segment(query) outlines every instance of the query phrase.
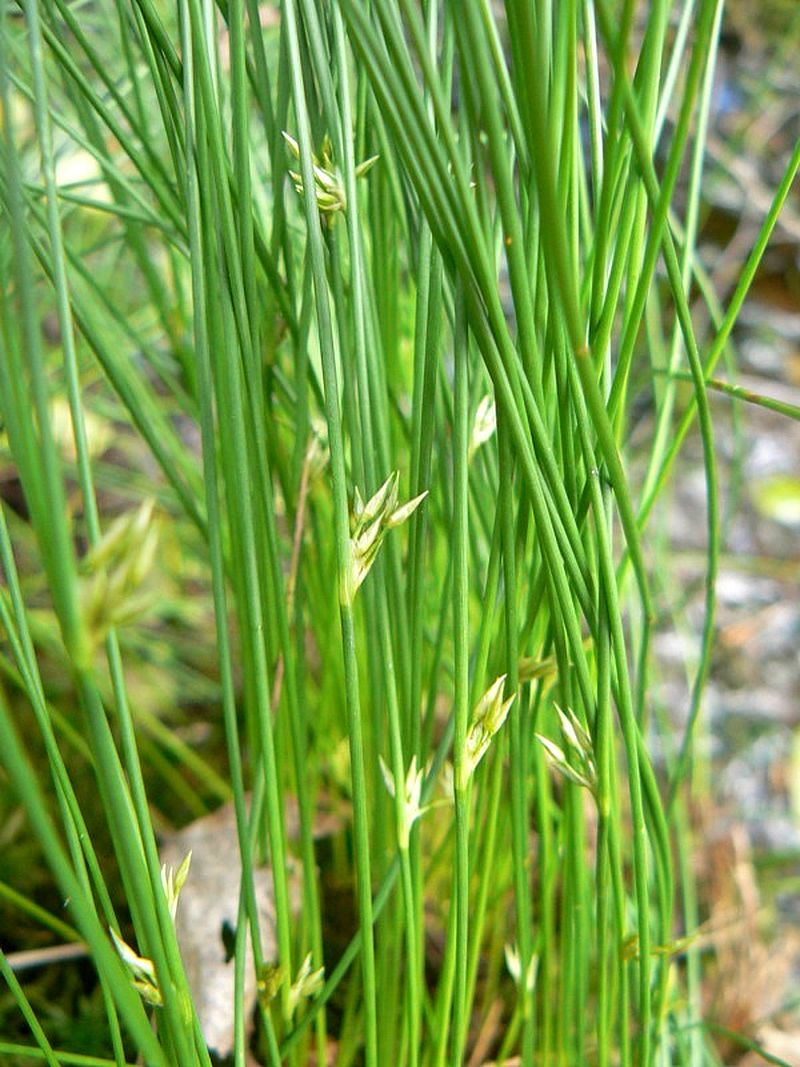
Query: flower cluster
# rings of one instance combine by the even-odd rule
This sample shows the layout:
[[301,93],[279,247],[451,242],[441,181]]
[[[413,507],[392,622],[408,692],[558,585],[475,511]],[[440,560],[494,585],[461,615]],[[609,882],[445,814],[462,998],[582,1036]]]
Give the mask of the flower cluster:
[[302,1000],[309,999],[322,989],[324,978],[324,967],[312,971],[312,957],[310,952],[305,958],[299,969],[295,980],[292,984],[289,991],[289,1014],[293,1015]]
[[[523,979],[523,967],[519,951],[516,945],[505,944],[504,951],[507,969],[518,988],[522,989]],[[524,983],[526,992],[530,994],[534,991],[538,966],[538,958],[537,954],[532,954],[525,969]]]
[[[294,982],[290,982],[288,994],[288,1012],[292,1016],[303,1000],[310,999],[321,990],[324,982],[324,967],[312,971],[312,956],[310,952],[302,962]],[[258,993],[261,1004],[266,1008],[278,995],[290,979],[287,967],[283,964],[265,964],[262,968],[258,982]]]
[[[401,784],[403,813],[398,830],[398,841],[400,849],[407,850],[409,846],[411,828],[429,806],[421,806],[421,795],[424,776],[424,770],[417,770],[417,758],[415,754],[411,760],[405,782]],[[397,795],[397,788],[394,777],[382,757],[379,757],[381,769],[385,784],[388,791],[393,798]]]
[[[323,141],[319,156],[313,156],[312,169],[316,203],[323,217],[335,218],[337,214],[347,209],[347,200],[343,182],[333,164],[330,140],[326,135]],[[378,160],[378,155],[369,158],[355,167],[356,179],[364,176]],[[296,140],[284,130],[282,135],[294,159],[300,160],[300,149]],[[289,172],[297,192],[302,196],[305,190],[301,174],[293,170]]]
[[458,785],[461,789],[465,788],[476,768],[485,754],[493,738],[505,721],[516,694],[512,694],[507,700],[503,701],[503,690],[506,678],[505,674],[497,678],[480,699],[474,710],[471,724],[466,739],[465,747],[461,763]]
[[[586,788],[596,797],[598,789],[598,778],[591,737],[586,729],[571,709],[564,710],[556,706],[559,717],[564,744],[566,751],[541,734],[534,735],[544,748],[553,767],[567,779]],[[572,763],[568,757],[568,753],[572,755]]]
[[[158,985],[154,963],[148,958],[139,956],[111,927],[110,933],[117,952],[131,974],[132,983],[147,1004],[160,1007],[163,1003],[161,991]],[[188,876],[191,860],[191,850],[186,856],[176,871],[169,869],[164,865],[161,870],[161,879],[171,918],[174,924],[179,896]]]
[[149,610],[153,603],[153,593],[145,585],[155,559],[159,540],[159,529],[154,517],[154,500],[144,502],[135,512],[129,512],[116,519],[96,545],[90,550],[82,561],[81,599],[83,614],[88,633],[95,644],[99,644],[111,628],[128,623]]
[[404,523],[413,513],[428,493],[426,491],[401,506],[398,502],[399,472],[393,472],[368,502],[364,503],[357,489],[355,490],[351,526],[350,557],[342,593],[343,602],[351,606],[356,593],[372,566],[385,536],[388,531]]

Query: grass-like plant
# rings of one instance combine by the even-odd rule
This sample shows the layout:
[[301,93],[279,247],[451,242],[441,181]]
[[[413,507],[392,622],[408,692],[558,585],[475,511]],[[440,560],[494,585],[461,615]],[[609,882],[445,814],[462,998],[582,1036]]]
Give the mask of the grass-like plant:
[[[800,161],[796,149],[733,296],[719,309],[695,253],[721,1],[545,0],[283,0],[278,9],[252,0],[23,1],[3,4],[0,31],[1,196],[0,395],[6,465],[23,494],[0,512],[2,671],[0,764],[68,910],[63,918],[26,904],[3,874],[3,896],[44,924],[86,942],[101,988],[108,1059],[54,1051],[46,1021],[0,954],[9,989],[30,1026],[30,1048],[0,1039],[3,1060],[184,1066],[209,1063],[172,922],[181,881],[203,878],[196,867],[162,878],[153,814],[191,816],[232,797],[243,864],[236,960],[250,939],[262,989],[259,1030],[263,1062],[440,1065],[510,1060],[527,1065],[717,1063],[703,1027],[685,796],[711,650],[719,529],[713,430],[706,393]],[[683,737],[655,773],[652,757],[650,628],[659,606],[651,590],[647,524],[691,426],[699,427],[705,463],[708,534],[706,616]],[[347,828],[329,863],[352,888],[358,927],[338,960],[327,949],[315,817],[322,796],[339,798]],[[277,960],[266,959],[252,874],[266,840],[272,869]],[[653,413],[643,475],[632,485],[627,454],[630,410],[645,395]],[[159,700],[142,698],[136,675],[152,654],[175,679]],[[224,736],[225,752],[199,749],[177,729],[194,715]],[[237,996],[234,1063],[245,1064],[249,1028]],[[193,658],[191,630],[217,652],[215,664]],[[301,870],[302,908],[293,908],[289,854]],[[287,795],[297,797],[297,833],[287,838]],[[50,317],[58,343],[45,343],[41,322]]]

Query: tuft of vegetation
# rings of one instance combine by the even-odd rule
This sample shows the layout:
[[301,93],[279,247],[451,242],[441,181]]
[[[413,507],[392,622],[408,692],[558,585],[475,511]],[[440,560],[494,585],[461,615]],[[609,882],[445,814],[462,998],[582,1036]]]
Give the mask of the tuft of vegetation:
[[[206,1065],[212,1063],[177,927],[182,895],[203,887],[203,860],[161,868],[158,836],[230,803],[242,866],[232,923],[208,932],[233,959],[232,1063],[346,1064],[708,1065],[720,1063],[704,1014],[690,807],[696,735],[712,653],[721,518],[709,389],[761,402],[714,377],[800,163],[795,145],[734,288],[720,307],[697,253],[722,0],[506,0],[283,0],[278,7],[252,0],[24,0],[0,5],[0,412],[3,430],[0,523],[0,904],[3,920],[0,1056],[4,1063]],[[691,429],[702,442],[706,508],[705,613],[677,735],[653,701],[652,625],[663,611],[664,561],[650,522]],[[20,955],[58,943],[90,957],[29,980]],[[631,430],[645,405],[651,430],[632,455]],[[269,917],[265,919],[257,869],[269,859]]]

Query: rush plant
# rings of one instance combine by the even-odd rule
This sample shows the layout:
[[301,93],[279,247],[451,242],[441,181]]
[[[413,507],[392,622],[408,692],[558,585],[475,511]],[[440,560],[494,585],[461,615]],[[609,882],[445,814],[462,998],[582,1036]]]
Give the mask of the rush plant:
[[[100,985],[104,1052],[91,1060],[69,1036],[55,1049],[48,1014],[0,955],[10,994],[29,1027],[29,1042],[0,1040],[2,1062],[211,1064],[174,929],[178,890],[204,878],[198,863],[162,875],[155,825],[233,801],[242,866],[236,960],[234,1063],[323,1063],[439,1067],[486,1062],[603,1067],[717,1063],[704,1032],[691,877],[672,858],[692,850],[685,803],[711,650],[719,538],[718,491],[708,389],[800,161],[796,148],[728,307],[718,307],[695,251],[722,0],[426,0],[174,0],[18,0],[0,13],[0,392],[4,485],[0,524],[0,791],[19,809],[66,910],[61,918],[16,891],[13,866],[1,874],[4,897],[36,921],[86,945]],[[648,525],[688,432],[702,441],[707,509],[706,611],[683,733],[655,766],[650,630],[658,609]],[[336,953],[326,932],[326,873],[348,886],[357,920]],[[261,927],[252,871],[269,855],[275,930]],[[247,941],[261,984],[256,1037],[243,1010]],[[315,843],[318,810],[334,800],[343,828],[330,850]],[[630,415],[646,396],[652,430],[631,464]],[[145,700],[139,674],[155,662],[171,682]],[[198,724],[221,740],[203,748]]]

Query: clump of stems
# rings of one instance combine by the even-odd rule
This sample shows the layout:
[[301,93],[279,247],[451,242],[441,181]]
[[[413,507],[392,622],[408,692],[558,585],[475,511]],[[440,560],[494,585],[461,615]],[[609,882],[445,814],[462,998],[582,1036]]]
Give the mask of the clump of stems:
[[[490,4],[485,0],[284,0],[279,4],[101,0],[78,11],[65,0],[25,0],[0,12],[0,258],[0,405],[7,458],[25,497],[25,519],[0,506],[2,665],[9,692],[0,693],[0,762],[99,974],[111,1063],[210,1065],[172,923],[185,869],[161,879],[153,816],[233,800],[243,870],[236,933],[235,1063],[244,1064],[252,1022],[242,1015],[246,943],[261,981],[259,1058],[268,1064],[326,1062],[460,1067],[483,1051],[496,1062],[620,1065],[711,1062],[696,1034],[703,1011],[691,938],[686,987],[668,949],[677,930],[672,851],[689,847],[684,797],[710,661],[719,538],[714,440],[706,393],[800,162],[795,150],[733,297],[696,333],[691,304],[701,269],[695,247],[721,5],[717,0]],[[696,425],[703,449],[707,507],[706,613],[684,733],[666,771],[653,767],[650,629],[657,610],[645,533],[687,433]],[[329,861],[356,901],[349,946],[335,959],[324,939],[324,873],[313,833],[319,807],[336,795],[345,827]],[[184,679],[189,703],[224,739],[224,761],[207,756],[165,730]],[[162,648],[176,683],[148,720],[134,684],[146,648]],[[652,426],[642,483],[632,484],[627,425],[643,383],[652,383]],[[273,877],[274,939],[261,927],[252,870],[267,855]],[[60,1062],[19,981],[8,982],[44,1060]],[[158,581],[185,564],[198,589],[160,598]],[[211,652],[199,668],[174,620],[190,619]],[[57,661],[73,714],[51,704],[44,677]],[[117,428],[119,450],[90,448],[91,420]],[[55,309],[59,344],[47,350],[40,325],[45,309]],[[88,766],[99,800],[89,811],[75,791]],[[68,442],[54,424],[54,398],[69,401]],[[289,867],[299,870],[303,906],[293,904]],[[85,176],[71,183],[58,170],[66,158]],[[14,721],[22,705],[37,742]],[[100,858],[93,843],[100,827],[110,849]]]

